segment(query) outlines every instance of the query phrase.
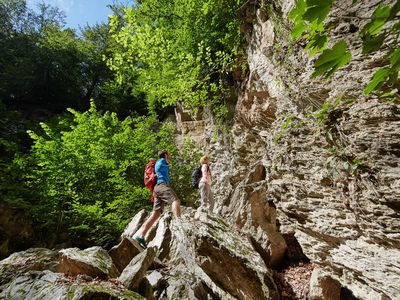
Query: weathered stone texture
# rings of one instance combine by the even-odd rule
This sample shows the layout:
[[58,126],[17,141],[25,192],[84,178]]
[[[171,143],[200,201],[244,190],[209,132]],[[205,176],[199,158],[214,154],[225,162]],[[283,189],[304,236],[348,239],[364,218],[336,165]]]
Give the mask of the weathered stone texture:
[[148,269],[153,262],[156,256],[157,250],[155,247],[149,247],[139,254],[133,258],[121,274],[118,279],[129,289],[133,290],[138,288],[141,281],[145,276]]
[[31,271],[41,271],[45,270],[56,271],[59,265],[59,256],[57,251],[55,251],[43,248],[30,248],[29,250],[14,253],[5,259],[0,262],[0,286],[7,283],[17,276],[26,272]]
[[98,281],[94,283],[88,283],[76,281],[65,278],[62,274],[49,271],[31,271],[16,278],[9,284],[7,288],[0,293],[0,299],[12,299],[49,300],[65,300],[69,299],[76,300],[100,299],[127,300],[145,299],[137,293],[119,288],[111,283],[103,281],[103,282]]
[[[377,1],[364,2],[336,1],[328,20],[334,27],[328,47],[342,39],[348,42],[353,58],[350,64],[339,70],[329,80],[311,79],[313,61],[304,50],[305,43],[291,41],[287,16],[295,0],[249,2],[249,10],[243,9],[244,30],[248,44],[247,50],[249,67],[247,79],[242,82],[229,143],[225,143],[222,138],[217,143],[209,145],[213,160],[214,179],[213,190],[217,200],[215,211],[254,239],[256,248],[266,261],[277,264],[285,247],[281,234],[296,237],[306,256],[329,272],[330,277],[340,283],[342,290],[358,299],[396,299],[400,293],[400,120],[400,105],[363,95],[363,90],[385,55],[385,49],[367,57],[362,56],[359,32],[376,6]],[[265,174],[256,175],[259,164],[263,166]],[[331,103],[326,111],[321,111],[322,103]],[[361,18],[339,18],[345,13]],[[384,1],[391,4],[396,1]]]
[[112,259],[109,255],[105,250],[98,246],[93,247],[82,250],[76,248],[72,248],[64,249],[60,250],[60,263],[56,271],[70,275],[86,274],[92,277],[97,277],[105,279],[110,278],[114,278],[118,276],[119,272],[113,263]]
[[127,237],[124,237],[119,244],[111,248],[108,252],[114,264],[120,273],[122,272],[132,259],[134,257],[142,251],[142,248],[137,241]]
[[[190,293],[208,294],[210,298],[233,299],[278,299],[279,295],[271,274],[260,256],[253,248],[249,241],[221,219],[202,212],[197,212],[195,218],[191,220],[186,216],[179,220],[174,220],[171,225],[171,230],[173,237],[171,242],[170,257],[171,262],[174,266],[172,278],[177,281],[173,286],[178,285],[184,290],[179,289],[173,293],[182,293],[190,298]],[[195,286],[198,288],[188,290],[185,286]],[[171,284],[171,277],[167,282]]]

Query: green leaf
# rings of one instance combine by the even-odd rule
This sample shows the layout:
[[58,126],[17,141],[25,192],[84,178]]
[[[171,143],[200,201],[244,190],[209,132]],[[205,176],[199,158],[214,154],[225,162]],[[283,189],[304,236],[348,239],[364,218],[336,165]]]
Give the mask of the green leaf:
[[400,0],[397,0],[397,1],[393,7],[391,8],[389,17],[388,19],[390,20],[394,18],[400,10]]
[[382,98],[396,98],[396,95],[398,91],[399,90],[395,89],[389,92],[384,93],[381,95],[379,96]]
[[320,75],[325,73],[326,78],[332,75],[335,71],[349,62],[351,58],[351,54],[347,50],[347,45],[345,41],[340,41],[334,45],[331,49],[325,49],[315,62],[314,64],[315,70],[311,77],[313,78]]
[[335,44],[332,48],[333,49],[326,49],[317,60],[315,64],[316,67],[320,66],[328,62],[337,60],[337,59],[341,57],[347,49],[347,43],[344,41],[339,41],[339,42]]
[[364,90],[364,94],[366,95],[370,94],[373,90],[375,90],[377,86],[381,84],[388,76],[390,73],[390,68],[387,67],[379,69],[373,76],[372,79]]
[[308,29],[308,31],[312,34],[316,32],[321,32],[325,31],[324,25],[323,23],[318,21],[319,20],[314,20],[314,21],[310,23],[310,25]]
[[303,32],[306,31],[306,26],[303,19],[302,20],[302,16],[304,13],[306,8],[305,1],[303,0],[298,0],[296,5],[289,13],[288,18],[293,20],[295,21],[291,34],[292,39],[295,40],[302,36]]
[[333,1],[334,0],[323,0],[325,1],[317,0],[307,0],[306,3],[308,7],[306,12],[304,13],[303,18],[303,19],[311,22],[315,20],[318,20],[318,22],[322,23],[328,14],[331,8]]
[[394,24],[392,28],[391,27],[391,32],[396,32],[400,31],[400,22],[396,22],[398,23]]
[[364,35],[368,33],[371,35],[375,35],[379,33],[382,29],[383,27],[390,15],[391,9],[389,6],[379,6],[374,12],[372,16],[372,21],[365,25],[365,26],[362,31],[363,36]]
[[306,7],[305,1],[303,0],[298,0],[296,5],[290,12],[289,11],[288,18],[292,20],[296,20],[297,18],[301,18],[305,11]]
[[397,48],[394,52],[390,54],[390,63],[393,67],[394,66],[400,63],[400,48]]
[[365,54],[366,54],[379,50],[386,36],[385,34],[380,34],[380,35],[372,37],[369,35],[365,35],[363,38],[363,48],[362,53]]
[[305,49],[306,50],[310,50],[310,55],[311,57],[315,55],[318,51],[320,51],[325,50],[328,39],[328,35],[323,35],[317,34],[313,36],[313,37],[308,43]]
[[291,35],[291,36],[293,40],[297,40],[303,33],[306,29],[305,23],[301,20],[299,20],[295,25],[292,30]]

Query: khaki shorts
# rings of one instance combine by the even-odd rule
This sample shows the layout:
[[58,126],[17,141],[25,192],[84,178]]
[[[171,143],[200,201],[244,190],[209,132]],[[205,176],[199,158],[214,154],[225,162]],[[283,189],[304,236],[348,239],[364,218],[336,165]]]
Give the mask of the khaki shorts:
[[154,203],[153,210],[159,210],[163,211],[164,205],[166,203],[171,204],[178,199],[177,195],[175,193],[169,185],[161,183],[161,184],[156,185],[154,189]]

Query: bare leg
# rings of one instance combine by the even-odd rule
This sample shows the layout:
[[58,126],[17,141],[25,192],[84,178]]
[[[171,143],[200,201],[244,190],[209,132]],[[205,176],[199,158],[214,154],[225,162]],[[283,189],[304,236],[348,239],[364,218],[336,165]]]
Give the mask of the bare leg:
[[143,226],[143,229],[139,236],[144,238],[144,237],[152,226],[157,220],[160,216],[161,214],[161,210],[157,210],[153,211],[149,218],[146,220]]
[[180,217],[181,215],[181,213],[180,200],[175,200],[172,204],[172,211],[175,217]]

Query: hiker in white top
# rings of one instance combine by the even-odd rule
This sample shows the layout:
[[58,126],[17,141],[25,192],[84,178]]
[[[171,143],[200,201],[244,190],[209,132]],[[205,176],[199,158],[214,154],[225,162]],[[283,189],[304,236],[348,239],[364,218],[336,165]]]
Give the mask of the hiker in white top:
[[200,180],[199,185],[200,194],[201,198],[201,207],[206,209],[210,212],[214,212],[213,211],[214,204],[213,197],[211,190],[212,176],[210,165],[209,167],[210,162],[209,158],[205,154],[200,160],[201,165],[202,177]]

